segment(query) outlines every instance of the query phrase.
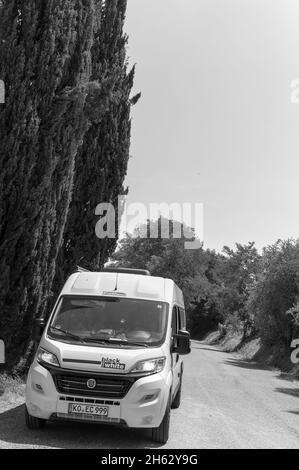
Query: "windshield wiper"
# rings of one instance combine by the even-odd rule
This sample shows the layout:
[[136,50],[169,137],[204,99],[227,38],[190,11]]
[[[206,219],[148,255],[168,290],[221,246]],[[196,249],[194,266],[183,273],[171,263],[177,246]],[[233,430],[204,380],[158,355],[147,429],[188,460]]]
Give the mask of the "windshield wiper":
[[130,341],[116,338],[110,338],[111,343],[115,343],[114,342],[118,344],[129,345],[135,345],[143,347],[149,347],[149,345],[147,343],[141,342]]
[[124,344],[133,345],[149,348],[147,347],[150,347],[149,344],[142,342],[136,342],[128,341]]
[[67,336],[72,338],[76,340],[84,343],[85,341],[84,339],[79,336],[72,333],[68,331],[54,326],[50,326],[50,329],[56,331],[58,331],[65,334]]
[[87,342],[91,342],[99,344],[110,344],[114,342],[109,340],[111,339],[107,338],[103,338],[89,337],[84,337],[84,341]]
[[130,341],[117,338],[100,338],[84,337],[84,340],[101,344],[109,344],[128,345],[135,345],[143,347],[149,347],[149,345],[145,343],[141,342],[132,342]]

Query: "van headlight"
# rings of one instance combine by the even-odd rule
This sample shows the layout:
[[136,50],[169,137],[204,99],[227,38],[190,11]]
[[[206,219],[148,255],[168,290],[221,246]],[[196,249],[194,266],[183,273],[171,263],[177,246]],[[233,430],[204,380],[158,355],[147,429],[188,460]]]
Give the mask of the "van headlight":
[[145,360],[144,360],[137,362],[131,371],[131,373],[136,373],[151,374],[158,373],[162,371],[165,365],[166,359],[166,357],[161,357],[157,358]]
[[52,353],[42,348],[39,348],[37,355],[37,361],[43,363],[50,364],[48,365],[60,366],[59,362],[55,354]]

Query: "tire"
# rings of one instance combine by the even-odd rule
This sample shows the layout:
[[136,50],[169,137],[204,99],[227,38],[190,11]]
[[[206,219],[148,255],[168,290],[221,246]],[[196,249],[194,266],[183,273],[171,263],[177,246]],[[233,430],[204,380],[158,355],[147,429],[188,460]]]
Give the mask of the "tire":
[[25,407],[25,419],[26,425],[29,429],[33,430],[37,430],[42,428],[45,426],[46,422],[47,421],[36,417],[31,416],[28,412],[26,405]]
[[169,399],[163,419],[159,427],[155,428],[152,428],[152,439],[153,441],[158,443],[165,444],[168,440],[169,436],[170,418],[170,410],[171,408],[170,403],[170,399]]

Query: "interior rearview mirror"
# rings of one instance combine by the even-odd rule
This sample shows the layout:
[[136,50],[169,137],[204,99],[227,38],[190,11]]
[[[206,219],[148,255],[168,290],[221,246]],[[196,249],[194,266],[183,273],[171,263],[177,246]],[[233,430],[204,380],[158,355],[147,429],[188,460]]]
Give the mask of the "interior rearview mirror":
[[191,341],[190,334],[188,331],[184,330],[179,330],[178,333],[173,336],[174,340],[173,351],[181,355],[186,355],[190,353],[191,351]]

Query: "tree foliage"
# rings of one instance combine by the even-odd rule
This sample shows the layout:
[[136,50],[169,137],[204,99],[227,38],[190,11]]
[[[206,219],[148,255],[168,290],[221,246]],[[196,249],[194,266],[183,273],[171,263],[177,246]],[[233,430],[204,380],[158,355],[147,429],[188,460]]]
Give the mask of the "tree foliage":
[[92,68],[91,79],[100,84],[103,104],[101,112],[97,114],[96,119],[85,134],[83,142],[76,159],[74,189],[67,221],[63,244],[60,251],[58,259],[55,283],[56,291],[60,289],[67,276],[79,265],[85,266],[93,269],[101,268],[116,247],[117,237],[100,239],[95,236],[95,208],[100,202],[113,203],[117,213],[118,205],[118,196],[126,193],[123,183],[126,173],[129,154],[131,124],[130,119],[131,101],[137,102],[139,96],[130,98],[134,75],[134,68],[128,72],[126,60],[126,48],[127,38],[123,32],[123,25],[125,16],[126,2],[112,0],[109,4],[109,8],[105,10],[105,18],[100,29],[96,34],[92,51]]
[[[200,335],[212,328],[216,328],[219,320],[219,313],[215,307],[219,285],[216,272],[217,270],[218,258],[215,252],[200,248],[196,250],[185,250],[186,237],[177,238],[173,237],[173,224],[179,222],[166,221],[170,227],[170,238],[161,238],[161,218],[157,221],[149,221],[144,225],[137,228],[135,232],[120,241],[118,249],[111,258],[117,266],[147,269],[154,275],[173,279],[183,291],[186,305],[188,326],[195,335]],[[155,238],[144,237],[150,233],[150,226],[154,227],[153,232],[159,235]],[[193,233],[192,228],[188,229],[190,238]]]
[[264,344],[272,346],[280,344],[286,348],[290,346],[291,341],[295,331],[296,323],[296,304],[298,299],[299,291],[298,277],[299,271],[299,243],[289,240],[285,241],[279,241],[273,245],[265,248],[263,253],[261,269],[253,290],[248,304],[248,308],[253,314],[255,324],[262,338]]
[[[7,364],[21,369],[31,351],[29,343],[34,317],[44,312],[51,292],[58,254],[64,238],[66,244],[73,243],[74,224],[81,220],[80,231],[85,223],[90,231],[90,213],[85,213],[88,202],[95,203],[88,195],[82,199],[84,207],[75,211],[84,189],[88,187],[98,194],[99,202],[107,197],[111,199],[120,190],[126,169],[129,140],[129,94],[133,79],[133,72],[127,74],[125,60],[125,39],[122,30],[126,6],[126,0],[112,0],[108,2],[97,0],[4,0],[0,7],[0,75],[6,86],[6,104],[0,108],[0,201],[0,332],[6,343]],[[104,260],[112,247],[102,246],[100,258]],[[91,247],[92,256],[96,257],[99,245]],[[69,220],[66,237],[64,234],[67,220]],[[72,201],[72,211],[69,217],[69,206]]]
[[199,250],[185,250],[183,239],[142,238],[141,234],[146,233],[144,227],[139,227],[134,234],[123,239],[112,259],[120,266],[150,269],[153,275],[172,278],[183,290],[186,302],[189,329],[194,337],[201,337],[209,331],[216,329],[220,322],[224,330],[241,333],[244,339],[258,334],[265,346],[281,346],[287,350],[290,346],[291,341],[299,332],[299,241],[280,241],[264,249],[261,256],[252,242],[245,245],[237,244],[234,249],[224,247],[222,253],[204,249],[203,245]]

